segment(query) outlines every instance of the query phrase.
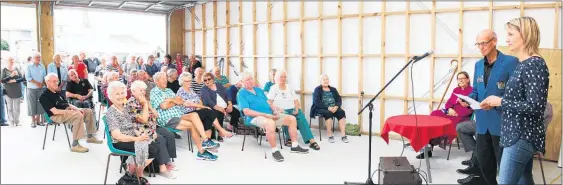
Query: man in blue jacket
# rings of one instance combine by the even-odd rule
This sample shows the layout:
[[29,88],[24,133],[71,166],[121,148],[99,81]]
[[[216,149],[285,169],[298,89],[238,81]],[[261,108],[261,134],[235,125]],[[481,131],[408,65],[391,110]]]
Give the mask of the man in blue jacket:
[[[504,95],[505,85],[516,67],[519,63],[516,57],[505,55],[496,49],[497,37],[495,33],[491,30],[484,30],[478,35],[476,44],[484,58],[480,60],[475,64],[474,78],[474,85],[473,92],[468,96],[480,102],[489,96],[493,95],[501,97]],[[460,180],[459,184],[482,184],[497,185],[496,176],[501,157],[501,149],[499,145],[500,135],[501,112],[500,108],[482,107],[483,109],[475,110],[477,143],[475,151],[480,169],[479,179],[471,175],[468,178]],[[462,102],[463,107],[469,105],[466,103]]]

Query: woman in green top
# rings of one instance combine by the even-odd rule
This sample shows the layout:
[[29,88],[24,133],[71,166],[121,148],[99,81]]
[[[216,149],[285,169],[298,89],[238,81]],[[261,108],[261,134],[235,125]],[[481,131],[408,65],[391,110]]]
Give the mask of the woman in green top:
[[271,69],[269,73],[269,81],[267,82],[266,83],[263,89],[264,92],[268,93],[270,89],[275,83],[274,77],[277,71],[276,69]]

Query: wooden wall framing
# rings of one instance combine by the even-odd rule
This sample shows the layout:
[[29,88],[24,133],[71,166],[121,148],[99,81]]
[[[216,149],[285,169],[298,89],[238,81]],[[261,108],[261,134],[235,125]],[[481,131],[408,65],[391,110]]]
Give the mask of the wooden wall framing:
[[[215,36],[216,29],[226,28],[227,48],[230,44],[230,27],[239,27],[240,50],[239,55],[230,55],[228,49],[225,54],[227,60],[231,57],[239,57],[240,61],[237,71],[242,71],[243,58],[252,58],[254,63],[252,71],[256,78],[257,63],[259,58],[266,58],[268,69],[272,69],[272,59],[281,58],[287,68],[289,58],[300,58],[302,75],[301,82],[301,105],[304,110],[304,96],[313,94],[311,90],[304,90],[305,62],[307,57],[316,57],[320,63],[320,74],[323,74],[322,62],[325,57],[336,57],[338,62],[338,79],[332,79],[338,81],[338,90],[342,93],[342,57],[357,57],[359,61],[359,68],[363,67],[365,57],[378,57],[381,61],[381,69],[385,69],[387,58],[403,58],[407,59],[418,53],[410,53],[410,28],[410,16],[417,14],[429,14],[431,19],[431,50],[436,49],[436,13],[458,13],[459,19],[459,27],[457,31],[458,43],[457,54],[435,54],[430,57],[431,81],[434,82],[434,72],[437,59],[444,58],[457,59],[459,62],[457,68],[461,71],[463,58],[482,58],[481,55],[463,53],[464,12],[483,11],[488,12],[488,28],[493,28],[493,12],[497,10],[520,10],[520,14],[524,16],[524,10],[531,9],[542,9],[551,8],[555,9],[554,48],[558,48],[560,12],[561,2],[534,4],[528,4],[521,1],[520,5],[494,5],[493,0],[489,0],[488,6],[474,7],[466,7],[461,1],[458,8],[436,8],[436,0],[432,0],[432,6],[430,10],[410,10],[410,0],[406,3],[406,11],[386,11],[387,1],[382,1],[381,11],[376,13],[363,13],[364,1],[360,1],[358,14],[342,14],[342,8],[343,0],[338,0],[338,13],[334,15],[323,15],[323,2],[318,2],[318,16],[304,17],[304,0],[301,0],[300,16],[296,18],[287,18],[287,1],[283,1],[283,20],[272,20],[272,0],[267,1],[267,21],[256,21],[256,0],[252,1],[252,11],[253,17],[251,23],[243,23],[243,17],[242,0],[239,0],[239,23],[230,23],[230,3],[238,3],[234,1],[226,1],[226,26],[216,26],[216,13],[223,13],[216,10],[216,2],[213,2],[214,10],[213,15],[215,23],[213,28]],[[323,21],[337,19],[338,29],[338,48],[336,54],[324,54],[323,49],[323,40],[318,38],[318,54],[304,54],[304,21],[310,21],[317,20],[319,26],[318,37],[323,38]],[[406,46],[404,54],[387,54],[385,50],[386,29],[387,24],[386,17],[392,15],[406,15]],[[429,103],[429,110],[435,109],[433,103],[440,102],[440,97],[434,95],[434,83],[430,83],[430,98],[419,98],[411,97],[409,77],[403,81],[405,91],[403,96],[386,95],[384,91],[379,98],[379,109],[381,128],[383,127],[385,119],[385,100],[399,100],[404,102],[404,114],[408,112],[408,105],[410,101],[425,102]],[[381,49],[380,54],[364,54],[363,41],[363,18],[381,16]],[[358,35],[359,43],[359,52],[355,54],[342,54],[342,22],[343,18],[358,18],[360,27]],[[210,29],[205,26],[205,4],[203,4],[202,13],[203,25],[201,29],[195,29],[193,16],[195,14],[193,10],[191,28],[184,31],[192,33],[192,53],[195,53],[196,45],[203,47],[203,58],[218,58],[220,54],[209,55],[206,51],[206,41],[205,32]],[[301,54],[288,54],[287,29],[286,25],[291,22],[301,23],[300,34]],[[283,54],[279,55],[272,54],[272,23],[283,23]],[[268,39],[268,54],[259,56],[256,51],[257,43],[256,29],[258,25],[267,25]],[[360,94],[363,90],[363,70],[359,71],[358,93],[351,94],[341,93],[342,97],[349,97],[358,98],[360,108],[364,98],[371,97],[375,94]],[[254,50],[251,55],[244,55],[243,50],[243,39],[253,39],[254,45]],[[253,38],[243,38],[243,28],[246,24],[254,26]],[[195,31],[203,31],[203,43],[195,43]],[[381,88],[387,82],[385,78],[385,70],[381,70]],[[362,117],[358,115],[358,119],[361,129]],[[545,156],[549,159],[554,159],[559,156]],[[407,69],[403,74],[409,74]],[[362,130],[363,135],[368,133]],[[251,13],[247,9],[245,13]]]

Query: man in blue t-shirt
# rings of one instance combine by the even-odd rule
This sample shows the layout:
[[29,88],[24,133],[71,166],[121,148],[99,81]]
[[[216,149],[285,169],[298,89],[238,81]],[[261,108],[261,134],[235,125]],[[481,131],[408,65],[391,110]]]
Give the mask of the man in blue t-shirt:
[[275,160],[279,162],[285,160],[276,146],[276,140],[275,136],[276,128],[282,126],[288,126],[290,137],[292,142],[291,153],[301,153],[303,154],[308,153],[308,149],[303,149],[298,145],[297,136],[297,128],[296,117],[285,114],[282,114],[283,110],[268,103],[266,95],[259,87],[255,87],[253,82],[254,82],[251,74],[247,72],[243,72],[241,75],[241,82],[243,87],[239,92],[237,96],[238,105],[244,116],[245,125],[253,125],[265,129],[268,141],[272,148],[272,155]]

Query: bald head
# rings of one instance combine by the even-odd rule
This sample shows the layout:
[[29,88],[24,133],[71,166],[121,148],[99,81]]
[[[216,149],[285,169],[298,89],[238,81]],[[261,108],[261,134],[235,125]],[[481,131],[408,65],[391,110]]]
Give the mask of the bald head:
[[495,38],[496,40],[497,36],[496,33],[492,30],[488,29],[484,29],[486,30],[481,31],[477,37],[478,41],[479,39],[480,38],[484,38],[488,40]]
[[481,31],[477,36],[475,45],[480,51],[483,56],[487,56],[491,54],[494,51],[496,51],[497,40],[497,36],[495,32],[489,29],[488,29]]

